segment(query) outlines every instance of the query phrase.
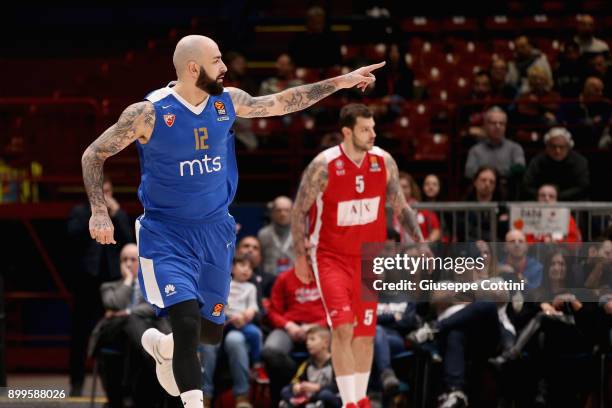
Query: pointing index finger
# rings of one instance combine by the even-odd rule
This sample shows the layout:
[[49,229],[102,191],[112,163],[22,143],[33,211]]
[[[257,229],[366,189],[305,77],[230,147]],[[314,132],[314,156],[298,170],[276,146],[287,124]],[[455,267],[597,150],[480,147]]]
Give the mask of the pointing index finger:
[[373,71],[382,67],[387,63],[384,61],[381,62],[376,64],[373,64],[366,67],[366,71],[369,72]]

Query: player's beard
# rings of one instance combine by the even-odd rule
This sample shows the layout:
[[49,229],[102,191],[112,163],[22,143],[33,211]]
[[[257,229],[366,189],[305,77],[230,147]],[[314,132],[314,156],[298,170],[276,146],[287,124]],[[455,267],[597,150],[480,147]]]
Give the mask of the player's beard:
[[200,66],[200,73],[198,77],[196,82],[196,86],[202,90],[210,95],[216,96],[222,94],[224,89],[223,84],[216,79],[209,77],[205,71],[203,66]]
[[373,147],[366,141],[362,142],[357,140],[354,136],[352,142],[352,143],[354,150],[361,152],[368,152]]

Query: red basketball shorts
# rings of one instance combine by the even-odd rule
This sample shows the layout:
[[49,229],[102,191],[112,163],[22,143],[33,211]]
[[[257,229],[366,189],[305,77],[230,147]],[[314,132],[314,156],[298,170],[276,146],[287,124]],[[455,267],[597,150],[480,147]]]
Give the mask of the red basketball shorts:
[[371,337],[375,335],[376,329],[376,314],[377,302],[364,302],[361,297],[361,257],[342,255],[318,249],[313,252],[311,259],[313,271],[321,294],[322,301],[326,311],[328,323],[333,329],[343,324],[354,324],[354,337]]

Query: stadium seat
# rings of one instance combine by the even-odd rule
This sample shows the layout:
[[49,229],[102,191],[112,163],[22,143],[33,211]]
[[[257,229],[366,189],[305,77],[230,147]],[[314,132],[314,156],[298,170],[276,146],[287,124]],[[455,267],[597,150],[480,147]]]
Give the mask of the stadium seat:
[[554,30],[559,26],[558,20],[554,17],[550,16],[546,14],[537,14],[524,17],[521,21],[521,25],[524,30],[530,32],[538,33],[545,32],[549,33]]
[[251,130],[257,135],[267,136],[274,135],[280,133],[287,131],[286,130],[281,118],[275,117],[267,117],[263,118],[259,118],[251,120]]
[[356,58],[362,56],[362,44],[342,44],[340,48],[343,62],[346,63],[350,62]]
[[441,27],[443,32],[448,33],[461,33],[465,35],[473,34],[477,32],[479,27],[478,25],[478,21],[476,18],[457,15],[446,18],[442,21]]
[[512,35],[516,33],[520,30],[516,20],[512,17],[507,15],[496,15],[492,16],[486,17],[485,21],[484,26],[486,30],[494,35]]
[[418,161],[447,161],[450,148],[449,138],[447,134],[423,132],[417,135],[417,136],[414,142],[415,151],[414,155],[414,159]]
[[380,61],[385,59],[386,47],[385,43],[380,43],[376,44],[366,44],[364,47],[364,53],[366,57],[370,61]]
[[430,18],[422,16],[417,16],[403,19],[401,23],[401,28],[403,32],[408,33],[421,33],[432,34],[439,30],[440,26],[438,22]]

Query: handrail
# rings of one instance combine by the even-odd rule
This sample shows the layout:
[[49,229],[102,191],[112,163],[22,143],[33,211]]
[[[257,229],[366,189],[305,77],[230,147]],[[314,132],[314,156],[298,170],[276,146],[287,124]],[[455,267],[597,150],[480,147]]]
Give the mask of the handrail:
[[486,210],[497,209],[499,205],[497,202],[483,202],[455,201],[453,202],[422,202],[414,203],[410,204],[412,208],[436,211],[442,211],[446,210],[450,211],[455,210],[478,210],[482,211]]
[[485,210],[498,208],[500,205],[509,206],[526,206],[540,208],[557,208],[561,207],[576,211],[597,210],[612,210],[612,202],[577,202],[561,201],[554,203],[544,203],[535,201],[505,202],[483,202],[455,201],[453,202],[424,202],[412,203],[411,206],[416,209],[423,209],[435,211],[454,210]]

